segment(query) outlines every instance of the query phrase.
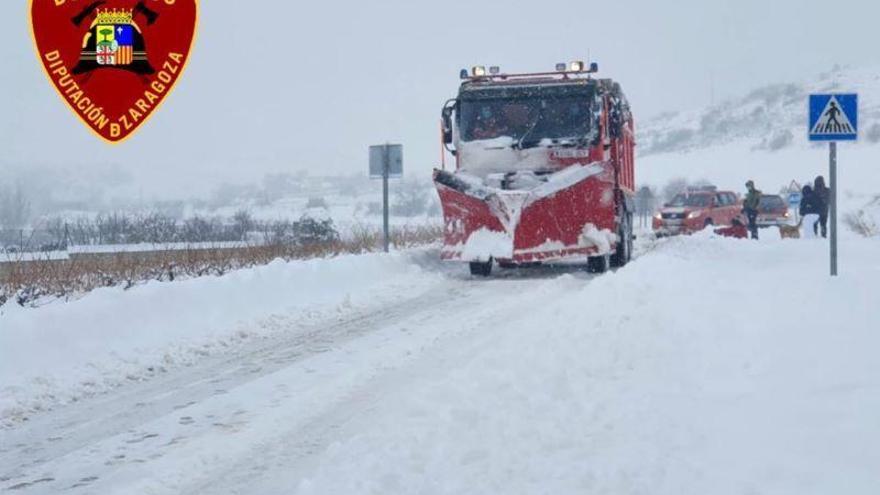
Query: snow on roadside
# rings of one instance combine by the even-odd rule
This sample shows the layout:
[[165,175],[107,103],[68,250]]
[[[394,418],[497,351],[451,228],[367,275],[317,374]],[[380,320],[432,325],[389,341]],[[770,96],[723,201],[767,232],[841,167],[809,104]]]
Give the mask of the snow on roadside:
[[872,494],[880,484],[880,394],[880,362],[878,358],[880,318],[874,304],[880,285],[879,242],[844,234],[841,245],[841,278],[827,277],[827,245],[820,241],[782,241],[769,230],[762,241],[722,239],[708,233],[664,240],[631,265],[581,285],[568,276],[535,287],[559,293],[555,303],[538,307],[526,318],[506,321],[481,333],[482,345],[459,341],[444,351],[436,351],[445,372],[429,374],[382,401],[386,405],[348,427],[348,434],[321,454],[312,473],[298,486],[300,494],[459,493],[737,493],[827,493]]
[[150,283],[128,291],[117,288],[99,289],[77,301],[34,309],[9,305],[0,312],[0,425],[33,412],[116,387],[126,381],[144,378],[165,368],[190,363],[208,355],[229,349],[242,341],[300,328],[337,315],[398,301],[400,294],[417,295],[431,286],[438,276],[427,273],[411,262],[407,253],[375,254],[288,262],[276,261],[266,266],[237,271],[222,277],[205,277],[172,283]]
[[848,215],[845,219],[846,223],[855,231],[867,237],[880,236],[880,196],[878,196],[863,207]]

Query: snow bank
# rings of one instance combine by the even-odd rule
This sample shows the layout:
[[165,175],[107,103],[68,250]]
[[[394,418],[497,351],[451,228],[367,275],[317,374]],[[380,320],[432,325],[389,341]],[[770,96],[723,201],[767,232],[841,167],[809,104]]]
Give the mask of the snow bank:
[[290,262],[277,261],[267,266],[234,272],[222,277],[206,277],[172,283],[152,283],[127,291],[117,288],[100,289],[75,302],[53,304],[37,309],[28,309],[9,304],[0,311],[0,422],[19,416],[30,410],[45,408],[114,387],[128,380],[139,379],[170,366],[188,363],[232,346],[238,341],[296,329],[345,311],[388,303],[398,298],[401,293],[416,294],[428,287],[435,278],[409,262],[406,254],[353,256]]
[[540,302],[500,325],[479,325],[479,338],[460,338],[433,352],[443,373],[405,373],[415,379],[350,429],[349,434],[321,454],[297,494],[406,493],[646,493],[659,494],[826,493],[873,494],[880,485],[880,394],[880,361],[876,356],[880,341],[876,296],[880,288],[879,243],[844,234],[841,244],[841,278],[827,277],[827,245],[821,241],[731,240],[705,234],[664,240],[633,264],[587,282],[568,275],[546,282],[536,280],[528,297]]

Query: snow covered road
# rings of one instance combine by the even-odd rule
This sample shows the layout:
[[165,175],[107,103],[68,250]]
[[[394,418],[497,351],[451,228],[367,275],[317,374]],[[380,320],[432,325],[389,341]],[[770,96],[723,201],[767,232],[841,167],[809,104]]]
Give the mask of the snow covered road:
[[[124,386],[105,395],[60,407],[2,431],[0,482],[16,492],[149,493],[229,493],[232,486],[248,494],[260,472],[276,466],[299,466],[335,439],[335,431],[411,379],[411,363],[424,361],[426,352],[444,343],[459,350],[459,338],[523,311],[534,298],[527,289],[542,277],[557,273],[545,270],[525,277],[515,275],[474,284],[462,273],[441,277],[426,273],[427,284],[417,284],[424,292],[398,294],[398,300],[363,310],[353,309],[310,326],[277,329],[270,337],[244,342],[231,351]],[[409,262],[437,268],[436,253],[415,253]]]
[[[842,278],[827,279],[824,245],[820,242],[738,241],[704,235],[660,241],[627,268],[596,278],[577,271],[521,271],[490,280],[473,280],[458,271],[437,268],[432,252],[369,260],[342,259],[353,287],[346,296],[324,298],[325,310],[305,322],[292,316],[301,306],[277,310],[273,331],[230,343],[229,348],[77,401],[29,416],[0,430],[0,489],[16,493],[204,493],[208,494],[491,493],[834,493],[873,494],[880,485],[880,361],[876,296],[880,281],[879,242],[847,236],[842,243]],[[389,276],[375,284],[358,281],[378,263]]]

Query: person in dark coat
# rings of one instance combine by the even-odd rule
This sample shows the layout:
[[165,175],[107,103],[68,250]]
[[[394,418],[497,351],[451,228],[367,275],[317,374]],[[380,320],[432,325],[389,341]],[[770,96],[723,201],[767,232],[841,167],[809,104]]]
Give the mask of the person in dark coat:
[[802,189],[802,197],[799,209],[799,213],[802,218],[806,217],[808,215],[816,215],[814,225],[806,225],[805,228],[811,228],[816,235],[823,209],[823,205],[820,197],[815,192],[811,186],[805,185]]
[[830,190],[826,187],[824,177],[820,175],[814,180],[813,192],[820,202],[819,221],[814,227],[814,232],[818,234],[818,230],[821,226],[821,234],[823,238],[827,237],[827,224],[830,202]]
[[809,184],[802,187],[802,196],[799,208],[799,214],[802,216],[810,214],[814,214],[819,215],[820,211],[820,206],[816,195],[813,189]]

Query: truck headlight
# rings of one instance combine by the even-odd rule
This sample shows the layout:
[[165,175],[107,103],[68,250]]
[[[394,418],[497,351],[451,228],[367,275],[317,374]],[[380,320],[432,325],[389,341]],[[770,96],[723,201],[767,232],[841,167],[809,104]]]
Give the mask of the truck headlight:
[[662,220],[662,214],[658,212],[652,217],[657,220]]
[[689,213],[687,216],[688,219],[693,219],[698,218],[701,214],[701,212],[697,211],[696,211]]

